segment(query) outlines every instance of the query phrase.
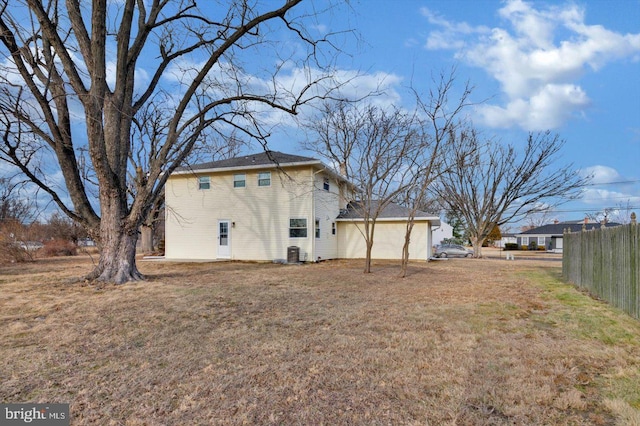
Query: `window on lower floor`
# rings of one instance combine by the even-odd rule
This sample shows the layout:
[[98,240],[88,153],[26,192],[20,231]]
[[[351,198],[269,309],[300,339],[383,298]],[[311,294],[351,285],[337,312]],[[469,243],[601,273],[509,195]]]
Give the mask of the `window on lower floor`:
[[210,177],[206,176],[204,177],[199,177],[198,180],[198,189],[201,190],[209,190],[210,188]]
[[307,219],[303,218],[290,218],[289,233],[289,238],[307,238]]
[[334,222],[332,222],[332,235],[336,235],[336,223]]
[[545,246],[545,237],[539,237],[538,236],[537,241],[538,246]]
[[315,221],[315,238],[320,238],[321,233],[320,230],[320,221],[321,220],[317,219]]
[[528,245],[529,243],[529,237],[522,237],[521,241],[521,245]]

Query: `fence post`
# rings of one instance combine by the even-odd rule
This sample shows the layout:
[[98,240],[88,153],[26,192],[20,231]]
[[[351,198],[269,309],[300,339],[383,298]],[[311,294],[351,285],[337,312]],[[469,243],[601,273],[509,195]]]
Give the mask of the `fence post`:
[[630,314],[640,320],[640,293],[639,289],[640,285],[640,233],[638,229],[637,221],[635,212],[631,212],[630,235],[630,285],[631,283],[630,292]]

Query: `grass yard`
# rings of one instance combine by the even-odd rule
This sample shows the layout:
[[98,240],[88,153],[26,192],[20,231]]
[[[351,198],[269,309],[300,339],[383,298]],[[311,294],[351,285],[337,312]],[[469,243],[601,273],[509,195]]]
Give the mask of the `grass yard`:
[[0,268],[0,402],[58,402],[71,404],[71,424],[120,425],[298,424],[303,425],[377,424],[430,425],[640,425],[640,323],[600,302],[594,301],[560,281],[561,263],[549,261],[517,261],[464,259],[411,264],[408,278],[397,279],[398,264],[374,262],[373,274],[362,275],[362,261],[334,261],[301,266],[241,263],[179,264],[140,261],[140,269],[149,276],[148,282],[98,288],[71,280],[91,270],[90,258],[59,258]]

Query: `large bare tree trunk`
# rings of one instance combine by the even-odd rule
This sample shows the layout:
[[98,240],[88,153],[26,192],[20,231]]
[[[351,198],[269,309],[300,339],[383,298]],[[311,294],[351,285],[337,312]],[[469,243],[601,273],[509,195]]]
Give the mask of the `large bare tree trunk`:
[[111,236],[107,245],[102,245],[101,250],[100,261],[94,270],[89,274],[88,279],[104,282],[110,282],[116,284],[122,284],[131,281],[136,281],[144,279],[144,276],[138,271],[135,258],[136,252],[137,235],[133,234],[119,233],[119,235]]
[[482,258],[482,244],[484,243],[484,239],[475,236],[471,236],[470,240],[471,240],[474,252],[474,258]]
[[140,239],[140,249],[142,253],[150,253],[154,251],[154,242],[153,244],[154,236],[153,228],[154,227],[142,224],[141,228]]
[[120,284],[130,281],[143,280],[143,276],[138,270],[136,264],[136,245],[138,237],[138,223],[126,217],[126,201],[119,197],[105,198],[108,191],[104,191],[101,195],[101,211],[102,217],[100,223],[99,237],[100,259],[98,265],[86,278],[93,280]]

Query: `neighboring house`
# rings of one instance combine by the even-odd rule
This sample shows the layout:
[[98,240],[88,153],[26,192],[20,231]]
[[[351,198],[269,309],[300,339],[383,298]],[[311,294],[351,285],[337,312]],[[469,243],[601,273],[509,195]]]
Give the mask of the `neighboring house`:
[[495,241],[494,243],[494,247],[499,248],[504,248],[506,244],[517,244],[517,238],[515,234],[510,233],[506,233],[501,235],[501,239],[499,241]]
[[[170,259],[200,259],[204,260],[225,259],[267,261],[287,259],[293,246],[302,261],[314,261],[336,258],[365,258],[364,239],[360,232],[362,219],[349,214],[348,203],[355,198],[356,187],[317,159],[271,151],[177,169],[168,179],[165,190],[166,214],[165,237],[165,258]],[[406,217],[391,217],[401,212],[396,210],[377,221],[373,258],[401,258],[401,244],[397,250],[398,242],[403,240]],[[417,228],[412,235],[412,258],[428,259],[431,240],[430,224],[425,231],[422,224],[431,221],[426,217],[420,217]]]
[[[572,221],[570,222],[560,222],[546,225],[528,230],[522,233],[516,235],[517,239],[517,243],[520,247],[527,246],[533,242],[539,247],[544,247],[545,250],[557,253],[562,253],[563,249],[563,234],[566,229],[569,232],[578,232],[583,230],[599,229],[602,225],[599,223],[588,223]],[[621,224],[615,223],[608,223],[604,226],[609,227],[619,226]]]
[[453,227],[445,222],[440,222],[440,224],[432,227],[433,239],[433,245],[438,245],[443,244],[443,240],[453,238]]

